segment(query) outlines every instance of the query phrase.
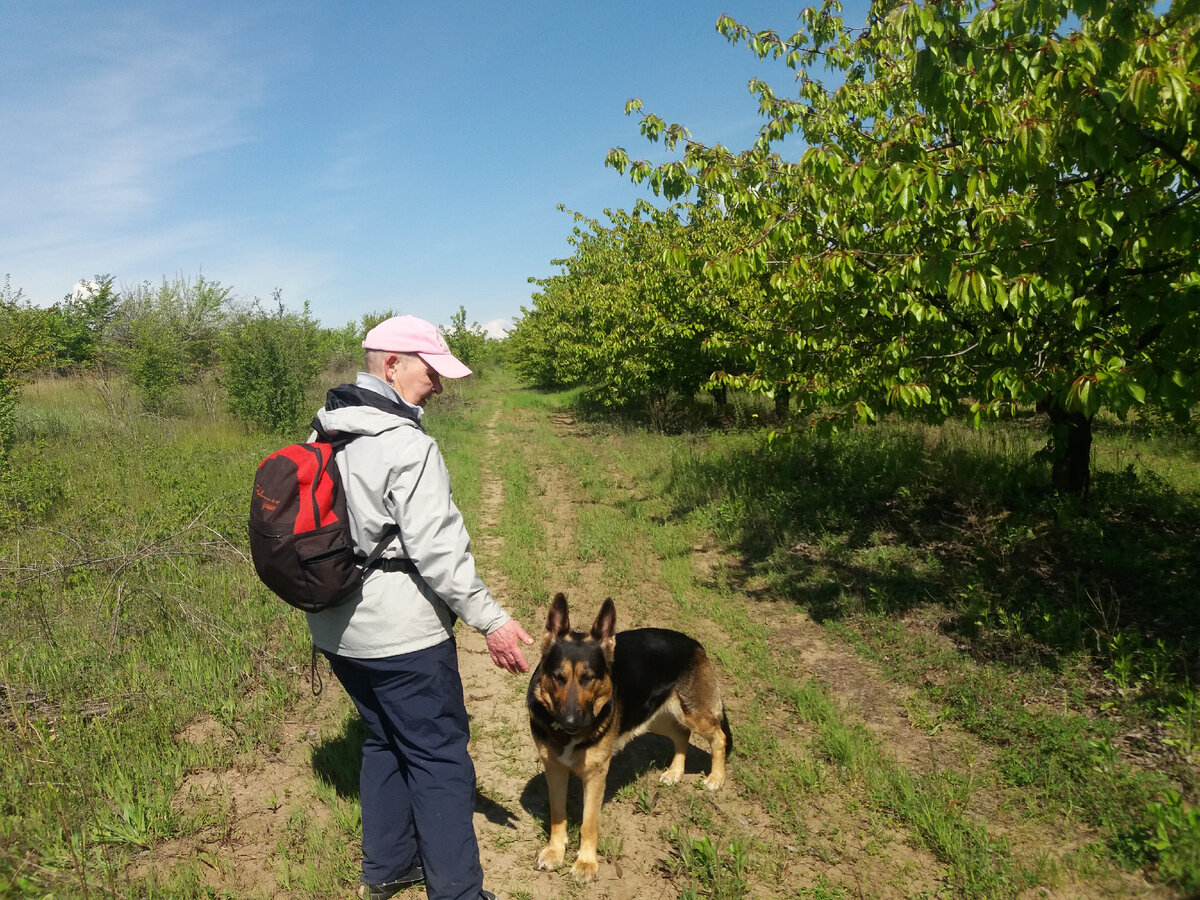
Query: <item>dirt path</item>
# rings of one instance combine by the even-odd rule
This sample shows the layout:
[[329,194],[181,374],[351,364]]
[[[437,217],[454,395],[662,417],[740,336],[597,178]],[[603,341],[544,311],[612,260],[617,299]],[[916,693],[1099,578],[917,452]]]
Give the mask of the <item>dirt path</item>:
[[[775,876],[751,883],[747,897],[794,897],[798,888],[822,884],[852,886],[858,897],[954,897],[942,864],[901,826],[867,809],[860,797],[821,792],[814,796],[801,837],[793,835],[759,804],[739,797],[735,783],[714,797],[696,788],[707,764],[707,753],[696,752],[683,785],[675,789],[659,789],[656,775],[670,757],[665,745],[652,736],[635,741],[614,761],[601,825],[614,853],[601,866],[599,883],[583,889],[572,884],[564,873],[532,872],[532,863],[543,843],[546,814],[544,786],[529,737],[524,709],[525,680],[502,675],[492,667],[481,638],[469,632],[460,637],[462,671],[476,739],[472,746],[483,803],[475,818],[489,887],[504,896],[543,900],[573,896],[604,898],[679,897],[682,883],[669,872],[672,849],[666,835],[674,824],[700,814],[730,824],[775,858]],[[890,681],[791,604],[746,603],[746,614],[770,630],[778,665],[796,682],[816,681],[832,696],[850,721],[861,724],[878,740],[887,757],[917,779],[951,769],[966,783],[985,780],[992,750],[953,725],[942,724],[932,732],[914,723],[914,692]],[[539,511],[546,517],[548,556],[571,584],[572,609],[590,617],[605,594],[603,571],[575,551],[577,516],[586,501],[574,472],[541,459],[535,465],[542,494]],[[1001,808],[1007,798],[985,786],[973,792],[968,814],[985,824],[991,834],[1008,840],[1013,858],[1025,866],[1056,865],[1098,836],[1074,825],[1047,832]],[[1101,871],[1085,884],[1076,884],[1065,870],[1053,888],[1040,887],[1027,896],[1070,898],[1174,896],[1131,872]],[[674,624],[666,619],[673,605],[652,552],[636,560],[640,597],[618,604],[622,627]],[[503,499],[498,482],[485,463],[485,529],[476,537],[482,559],[499,550],[487,527]],[[725,696],[736,731],[759,696],[754,686],[731,685]],[[711,548],[694,547],[692,562],[698,580],[723,560]],[[556,436],[565,441],[585,441],[568,416],[553,417]],[[812,738],[794,721],[780,714],[777,738]],[[715,646],[725,637],[710,622],[693,625],[698,638]],[[569,821],[579,822],[578,786],[573,778]],[[523,623],[538,638],[543,622]],[[620,474],[613,473],[613,491],[623,490]],[[492,581],[498,596],[504,597],[504,582]],[[494,417],[489,444],[496,445]]]
[[[670,828],[701,811],[701,816],[732,823],[756,842],[778,848],[778,880],[753,883],[748,897],[794,897],[796,886],[815,883],[822,875],[834,881],[885,884],[906,883],[907,889],[896,896],[922,892],[937,895],[939,865],[930,855],[899,844],[886,855],[867,852],[879,839],[864,813],[835,809],[823,799],[814,805],[807,828],[812,835],[837,835],[837,858],[855,859],[855,866],[842,866],[825,851],[784,832],[760,805],[742,800],[733,785],[715,796],[699,789],[698,782],[709,765],[706,752],[695,751],[682,786],[661,789],[656,776],[670,757],[667,742],[652,736],[636,740],[614,760],[602,820],[602,834],[611,853],[602,861],[599,882],[584,888],[571,883],[565,869],[555,873],[533,872],[533,861],[543,845],[546,820],[545,787],[529,736],[524,706],[525,679],[501,675],[491,665],[483,640],[471,632],[460,635],[460,660],[475,739],[472,744],[482,799],[476,822],[488,885],[502,896],[546,900],[575,896],[623,900],[679,897],[684,881],[671,873]],[[577,515],[585,502],[574,474],[549,462],[536,463],[550,559],[562,567],[579,625],[586,625],[605,594],[603,574],[596,563],[575,553]],[[669,624],[670,599],[653,554],[647,553],[633,564],[639,568],[640,597],[622,599],[619,609],[623,627]],[[484,465],[484,491],[488,507],[504,500],[493,473]],[[560,439],[582,441],[569,417],[556,416],[553,425]],[[753,691],[733,692],[726,698],[735,724],[744,703],[753,702]],[[577,828],[580,811],[578,783],[573,779],[568,819]],[[486,529],[475,540],[482,560],[496,550]],[[827,646],[810,621],[811,632],[799,642],[814,649]],[[694,548],[698,573],[711,563],[705,548]],[[714,628],[701,628],[696,636],[711,643],[724,637]],[[804,657],[807,662],[831,661],[833,653],[825,649]],[[534,637],[540,637],[541,621],[524,623]],[[495,510],[484,507],[483,523],[496,520]],[[503,598],[504,583],[493,579],[492,588]],[[834,667],[851,672],[850,660],[840,660]],[[576,845],[568,847],[568,863]]]
[[[614,900],[673,898],[679,895],[678,887],[665,878],[658,865],[669,849],[657,832],[663,825],[653,816],[636,816],[612,806],[605,809],[604,827],[611,848],[620,839],[620,854],[615,863],[602,866],[600,882],[585,888],[573,885],[566,867],[555,873],[534,871],[533,862],[544,843],[547,811],[544,782],[530,736],[524,702],[528,678],[502,673],[492,665],[483,637],[466,629],[459,634],[460,665],[473,732],[472,753],[475,760],[480,799],[475,821],[487,886],[501,897],[520,897],[529,900],[554,900],[575,895]],[[572,543],[574,511],[564,473],[551,467],[539,471],[544,504],[553,514],[546,530],[553,557],[563,556]],[[482,529],[473,539],[481,560],[494,559],[504,545],[488,524],[497,521],[504,494],[494,465],[484,462]],[[498,412],[488,424],[488,446],[496,448]],[[502,601],[505,594],[504,578],[493,576],[489,586]],[[572,784],[570,809],[577,823],[579,803],[577,784]],[[540,640],[543,621],[522,623],[536,640]],[[527,654],[532,665],[536,663],[537,644]]]

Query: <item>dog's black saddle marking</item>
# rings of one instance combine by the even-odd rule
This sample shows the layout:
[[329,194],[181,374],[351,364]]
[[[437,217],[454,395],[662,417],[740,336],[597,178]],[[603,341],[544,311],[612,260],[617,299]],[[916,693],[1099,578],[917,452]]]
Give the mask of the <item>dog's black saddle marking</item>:
[[613,669],[613,682],[620,709],[619,730],[623,733],[636,728],[648,720],[667,699],[684,673],[694,665],[696,655],[702,648],[698,641],[677,631],[655,628],[642,628],[616,633]]

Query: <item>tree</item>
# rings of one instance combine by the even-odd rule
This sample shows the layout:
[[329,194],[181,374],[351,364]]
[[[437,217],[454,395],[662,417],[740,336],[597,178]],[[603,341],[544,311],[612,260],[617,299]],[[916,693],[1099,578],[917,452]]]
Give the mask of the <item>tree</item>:
[[[1032,406],[1046,413],[1055,487],[1087,492],[1092,419],[1102,406],[1121,414],[1149,402],[1184,418],[1198,398],[1197,349],[1200,345],[1200,164],[1197,159],[1200,95],[1197,0],[1178,0],[1167,7],[1145,0],[875,0],[863,29],[846,27],[833,0],[800,13],[802,29],[787,38],[721,18],[717,28],[759,56],[778,58],[797,71],[798,96],[781,97],[763,81],[751,82],[767,120],[755,145],[740,153],[694,141],[684,128],[645,114],[640,129],[649,139],[684,144],[682,158],[657,167],[614,148],[608,163],[667,196],[716,197],[753,237],[705,263],[706,270],[763,286],[768,337],[746,350],[758,373],[791,358],[802,408],[813,414],[827,408],[871,422],[883,406],[947,416],[965,399],[978,422]],[[791,135],[805,143],[797,160],[784,158],[781,143]],[[753,389],[754,373],[730,379]]]
[[507,337],[506,361],[528,382],[540,388],[549,389],[571,387],[584,383],[585,371],[582,355],[582,336],[591,332],[589,307],[582,301],[577,302],[571,281],[566,278],[551,277],[543,280],[530,279],[541,288],[531,307],[521,307],[521,315]]
[[457,312],[451,316],[451,328],[444,331],[443,335],[453,355],[478,374],[483,363],[488,341],[486,333],[476,321],[467,327],[465,307],[460,306]]
[[35,308],[25,299],[21,289],[12,289],[7,274],[0,290],[0,479],[4,478],[9,470],[11,450],[15,434],[15,411],[20,398],[20,384],[30,372],[50,361],[53,349],[48,310]]
[[743,316],[737,299],[738,289],[692,271],[690,259],[719,245],[729,230],[729,222],[714,208],[679,204],[662,210],[640,201],[632,211],[606,211],[610,226],[577,213],[570,242],[576,251],[572,257],[556,261],[562,272],[536,282],[541,288],[532,311],[527,310],[510,337],[509,358],[525,376],[541,384],[588,384],[607,405],[618,406],[644,401],[653,409],[673,394],[689,397],[706,385],[719,387],[712,377],[728,360],[729,332],[739,331]]
[[269,313],[257,299],[248,307],[234,314],[223,334],[220,349],[223,366],[220,381],[228,393],[230,412],[248,424],[283,434],[297,431],[312,418],[312,410],[307,407],[307,394],[326,361],[320,352],[324,338],[306,302],[301,313],[288,312],[276,291],[273,308]]

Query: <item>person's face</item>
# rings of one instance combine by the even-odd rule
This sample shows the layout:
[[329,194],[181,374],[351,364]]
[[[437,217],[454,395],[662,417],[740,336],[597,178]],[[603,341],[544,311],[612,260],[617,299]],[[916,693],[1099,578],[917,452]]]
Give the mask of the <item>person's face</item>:
[[405,401],[413,405],[424,407],[431,395],[443,392],[439,374],[417,356],[398,356],[389,356],[385,364],[386,379]]

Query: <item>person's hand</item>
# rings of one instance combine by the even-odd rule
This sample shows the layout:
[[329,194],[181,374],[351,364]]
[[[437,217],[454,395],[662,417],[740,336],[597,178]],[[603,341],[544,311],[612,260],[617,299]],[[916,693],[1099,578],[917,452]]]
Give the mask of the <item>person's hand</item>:
[[497,667],[513,673],[521,673],[529,671],[529,667],[520,644],[532,645],[533,640],[515,619],[511,619],[502,626],[486,636],[486,642],[493,662]]

